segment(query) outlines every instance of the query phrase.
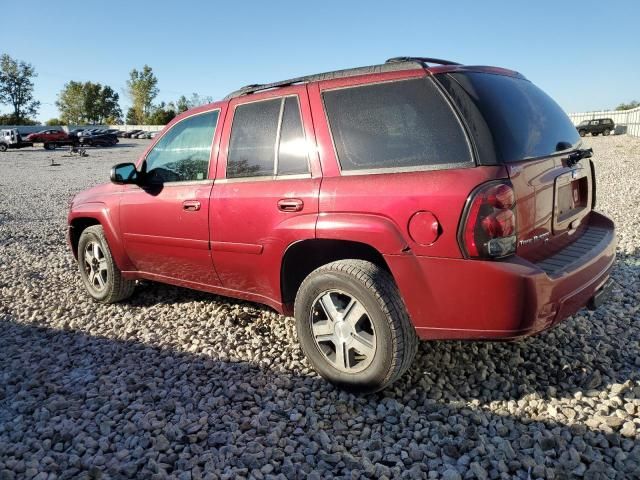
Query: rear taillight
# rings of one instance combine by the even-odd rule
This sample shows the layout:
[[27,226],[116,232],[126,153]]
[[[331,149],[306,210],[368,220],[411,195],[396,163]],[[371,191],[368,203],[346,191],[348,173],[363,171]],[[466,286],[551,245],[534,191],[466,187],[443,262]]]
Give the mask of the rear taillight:
[[463,218],[462,226],[459,237],[461,246],[466,256],[470,258],[499,258],[513,254],[516,250],[516,215],[515,210],[516,200],[514,191],[511,185],[504,181],[494,182],[479,186],[469,197]]

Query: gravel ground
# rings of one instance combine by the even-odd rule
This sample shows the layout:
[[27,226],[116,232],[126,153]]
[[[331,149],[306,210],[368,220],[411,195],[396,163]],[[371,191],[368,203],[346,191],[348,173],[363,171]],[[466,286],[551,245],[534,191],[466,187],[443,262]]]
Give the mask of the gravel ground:
[[[584,310],[551,331],[516,343],[423,342],[411,371],[391,388],[377,395],[357,396],[338,391],[313,373],[297,345],[293,319],[281,317],[266,307],[153,283],[141,284],[131,301],[106,307],[92,302],[85,293],[64,237],[68,199],[79,190],[107,179],[110,165],[136,157],[147,142],[126,140],[115,149],[91,150],[88,158],[67,158],[61,151],[25,150],[0,154],[0,480],[19,478],[271,478],[480,478],[640,478],[640,186],[640,140],[624,136],[585,138],[587,146],[594,146],[598,178],[598,208],[615,219],[619,235],[618,260],[613,275],[617,283],[612,301],[593,313]],[[61,165],[48,166],[52,158]]]

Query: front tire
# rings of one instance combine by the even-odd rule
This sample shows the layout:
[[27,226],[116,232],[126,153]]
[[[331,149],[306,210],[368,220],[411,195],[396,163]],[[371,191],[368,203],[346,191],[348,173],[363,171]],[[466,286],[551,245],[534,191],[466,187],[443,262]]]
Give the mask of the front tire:
[[333,262],[316,269],[304,280],[297,293],[295,303],[295,314],[298,337],[302,348],[310,363],[321,376],[343,389],[366,393],[376,392],[385,388],[402,376],[411,364],[417,350],[418,340],[394,280],[387,271],[370,262],[350,259]]
[[80,272],[85,288],[95,301],[106,304],[118,302],[132,296],[135,286],[135,281],[124,279],[113,259],[101,225],[94,225],[85,229],[80,236],[78,247],[78,261]]
[[611,131],[611,130],[607,128],[607,129],[604,130],[603,133],[604,136],[609,136]]
[[586,133],[588,133],[584,130],[579,130],[579,135],[582,137],[586,136]]
[[2,143],[0,143],[0,152],[6,152],[8,148],[6,144]]

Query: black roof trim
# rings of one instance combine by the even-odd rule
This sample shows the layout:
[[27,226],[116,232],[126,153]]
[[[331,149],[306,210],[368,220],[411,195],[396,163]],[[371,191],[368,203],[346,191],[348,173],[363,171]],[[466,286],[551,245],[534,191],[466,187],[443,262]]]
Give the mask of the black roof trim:
[[[381,73],[415,69],[417,63],[424,68],[424,63],[411,59],[413,60],[403,61],[399,60],[382,64],[334,71],[298,77],[273,83],[248,85],[237,90],[227,95],[223,100],[229,100],[237,97],[271,89],[292,85],[333,79],[350,77],[359,75]],[[412,57],[397,57],[400,58],[414,58]]]
[[419,63],[426,67],[428,64],[449,65],[460,65],[459,63],[447,60],[440,59],[428,57],[394,57],[389,59],[384,62],[388,64],[392,63],[411,62]]

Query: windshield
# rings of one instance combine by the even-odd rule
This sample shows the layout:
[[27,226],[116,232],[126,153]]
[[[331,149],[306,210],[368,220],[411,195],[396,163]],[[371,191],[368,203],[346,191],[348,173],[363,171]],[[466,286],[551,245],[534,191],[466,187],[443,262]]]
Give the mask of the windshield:
[[589,121],[587,120],[583,120],[585,121],[580,122],[579,126],[583,126],[588,125]]
[[580,137],[575,127],[560,106],[544,92],[528,80],[496,74],[475,72],[461,72],[446,75],[441,81],[470,123],[473,135],[491,138],[475,139],[486,147],[489,142],[493,154],[500,163],[514,162],[526,159],[547,156],[554,153],[576,147],[580,141]]

